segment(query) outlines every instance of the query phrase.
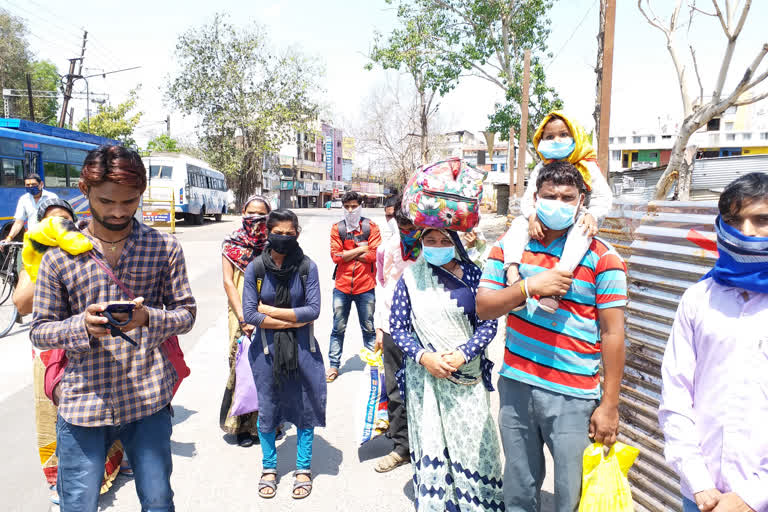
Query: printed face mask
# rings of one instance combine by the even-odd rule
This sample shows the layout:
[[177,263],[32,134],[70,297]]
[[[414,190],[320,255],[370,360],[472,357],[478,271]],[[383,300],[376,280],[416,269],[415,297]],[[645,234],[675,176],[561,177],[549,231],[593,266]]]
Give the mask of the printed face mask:
[[419,242],[422,231],[419,227],[411,230],[406,230],[399,227],[399,231],[401,242],[401,253],[403,261],[416,261],[421,251],[421,246]]
[[298,247],[297,236],[293,235],[279,235],[270,233],[268,237],[269,248],[280,254],[286,255],[295,251]]
[[358,207],[352,210],[353,211],[344,210],[344,219],[347,225],[348,230],[354,230],[358,228],[362,214],[362,206],[358,206]]
[[33,196],[38,196],[36,195],[40,194],[40,190],[39,186],[35,186],[31,187],[26,187],[26,192],[27,192]]
[[449,247],[435,247],[423,246],[422,250],[424,257],[428,263],[437,266],[441,266],[450,262],[455,256],[455,249],[453,246]]
[[265,228],[266,215],[255,214],[253,215],[244,215],[242,218],[242,224],[245,231],[253,236],[257,235],[262,229],[266,229]]
[[547,159],[554,160],[565,159],[575,150],[575,142],[573,138],[568,138],[561,141],[551,140],[541,140],[537,149],[542,156]]
[[544,225],[553,230],[562,230],[568,228],[574,223],[577,210],[577,206],[571,205],[557,200],[553,200],[538,198],[536,202],[536,213],[538,217]]

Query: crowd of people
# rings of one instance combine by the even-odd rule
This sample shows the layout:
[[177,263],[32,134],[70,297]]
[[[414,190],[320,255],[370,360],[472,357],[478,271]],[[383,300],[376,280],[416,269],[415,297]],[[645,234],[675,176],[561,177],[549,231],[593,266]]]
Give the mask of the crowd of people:
[[[321,316],[321,287],[316,263],[301,249],[299,219],[291,210],[273,209],[264,197],[253,195],[242,207],[242,224],[222,244],[223,283],[229,306],[229,373],[220,412],[220,427],[244,448],[259,443],[263,454],[258,496],[273,499],[278,487],[276,442],[287,424],[297,428],[297,452],[291,497],[305,500],[313,491],[312,452],[315,427],[325,427],[328,390],[339,376],[348,317],[354,302],[366,349],[383,353],[392,452],[376,461],[375,472],[387,472],[411,463],[417,511],[539,511],[545,471],[544,446],[553,456],[555,511],[577,511],[582,489],[582,454],[592,442],[613,446],[619,433],[619,402],[625,355],[624,322],[629,287],[625,262],[611,245],[595,236],[612,203],[611,193],[583,128],[563,114],[555,111],[544,120],[532,140],[541,160],[531,174],[520,216],[482,259],[471,258],[467,248],[479,238],[447,229],[415,225],[400,197],[389,198],[383,212],[391,236],[383,241],[378,224],[363,215],[361,196],[351,191],[342,196],[343,218],[331,226],[330,250],[335,269],[327,368],[312,324]],[[34,186],[16,218],[23,225],[29,209],[42,224],[30,227],[25,239],[41,254],[24,258],[28,276],[21,280],[15,298],[21,312],[34,311],[30,337],[35,350],[36,402],[47,423],[37,422],[42,447],[55,444],[55,497],[64,511],[96,511],[100,490],[107,488],[126,454],[143,511],[174,511],[171,483],[171,401],[181,374],[168,353],[169,340],[192,329],[197,311],[179,242],[133,219],[147,181],[139,154],[116,145],[89,152],[80,179],[80,189],[90,202],[92,218],[76,226],[74,212],[64,201],[42,197]],[[768,418],[768,297],[768,173],[753,173],[735,180],[721,195],[716,226],[719,257],[712,271],[683,295],[664,357],[660,426],[666,437],[666,458],[680,476],[684,510],[768,512],[768,440],[762,427]],[[236,356],[244,336],[250,340],[248,360],[258,396],[258,411],[232,415],[239,374]],[[503,361],[496,380],[488,348],[496,336],[500,317],[505,339]],[[48,382],[47,360],[54,349],[66,354],[55,386]],[[498,388],[500,407],[495,421],[490,397]]]

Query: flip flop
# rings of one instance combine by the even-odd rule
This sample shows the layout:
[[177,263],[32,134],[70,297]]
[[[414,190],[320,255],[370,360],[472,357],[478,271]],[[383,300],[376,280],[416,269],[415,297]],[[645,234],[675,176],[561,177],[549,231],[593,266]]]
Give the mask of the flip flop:
[[338,377],[339,373],[338,369],[332,368],[331,368],[327,371],[326,376],[326,381],[327,383],[331,383],[335,381]]
[[553,296],[549,296],[540,298],[539,303],[539,308],[548,313],[553,314],[559,309],[560,297]]
[[379,459],[378,463],[374,466],[374,470],[378,473],[385,473],[393,470],[403,465],[410,463],[410,457],[405,457],[393,451],[387,455]]
[[[313,484],[311,477],[311,470],[296,470],[294,473],[294,478],[292,495],[293,499],[298,500],[307,498],[311,494],[312,490]],[[299,475],[305,475],[309,476],[310,480],[306,481],[300,481],[295,478]],[[307,491],[306,494],[295,494],[295,490],[296,491],[300,489],[303,489]]]
[[[274,498],[276,494],[277,484],[277,473],[276,469],[269,468],[265,468],[262,472],[261,478],[258,483],[258,493],[261,498],[265,499],[269,499]],[[272,480],[264,479],[264,475],[274,475],[276,479]],[[266,489],[270,489],[273,491],[270,493],[263,493]]]

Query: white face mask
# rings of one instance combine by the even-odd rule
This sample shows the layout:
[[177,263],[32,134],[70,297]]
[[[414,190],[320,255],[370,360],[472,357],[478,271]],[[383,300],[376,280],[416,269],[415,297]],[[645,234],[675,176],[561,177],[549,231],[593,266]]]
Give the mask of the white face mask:
[[344,210],[344,219],[346,223],[348,230],[353,230],[358,228],[362,214],[362,206],[359,206],[352,211]]

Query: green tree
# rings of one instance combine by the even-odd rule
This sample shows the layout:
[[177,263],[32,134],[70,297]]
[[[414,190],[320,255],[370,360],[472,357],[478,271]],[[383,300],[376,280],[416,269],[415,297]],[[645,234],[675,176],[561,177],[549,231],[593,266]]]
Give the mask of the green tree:
[[547,85],[542,58],[551,58],[547,45],[551,22],[548,16],[554,0],[386,0],[398,4],[398,16],[413,19],[425,17],[431,21],[431,45],[435,52],[435,58],[440,59],[435,68],[443,80],[458,80],[461,74],[468,72],[489,82],[504,92],[507,104],[497,104],[495,113],[490,116],[490,129],[500,132],[501,140],[508,140],[510,126],[520,133],[520,105],[522,98],[523,55],[526,48],[531,50],[531,80],[529,124],[527,128],[531,140],[535,127],[552,108],[562,108],[562,103],[554,90]]
[[[430,119],[440,106],[435,101],[437,96],[443,96],[457,85],[458,74],[449,69],[445,69],[443,62],[440,58],[440,48],[433,42],[433,34],[441,29],[441,18],[432,10],[415,11],[404,7],[398,10],[398,14],[400,25],[392,31],[386,39],[380,34],[376,32],[374,46],[370,55],[371,60],[379,64],[385,69],[406,70],[413,80],[418,97],[418,117],[421,164],[429,163],[429,129]],[[408,137],[409,133],[402,133],[400,137]],[[366,68],[371,69],[373,64],[369,64]]]
[[[56,66],[50,61],[45,60],[32,62],[29,66],[29,70],[31,77],[32,89],[38,91],[43,91],[56,92],[60,83],[60,77]],[[57,115],[59,108],[58,98],[55,97],[51,98],[34,98],[35,120],[38,122],[53,125],[57,123]]]
[[179,142],[166,134],[162,134],[155,137],[147,143],[147,147],[145,151],[146,155],[157,152],[171,152],[173,153],[182,151]]
[[26,38],[26,26],[22,20],[12,15],[6,10],[0,9],[0,57],[0,88],[20,88],[25,85],[25,74],[32,56]]
[[137,103],[139,86],[129,92],[129,98],[116,106],[99,106],[97,113],[90,118],[90,128],[87,119],[81,120],[76,127],[78,131],[89,133],[118,140],[126,146],[136,146],[135,140],[131,137],[143,114],[141,111],[134,112]]
[[210,24],[190,29],[178,38],[176,50],[179,72],[168,80],[167,101],[187,115],[194,114],[200,118],[200,144],[210,164],[229,175],[239,203],[262,186],[263,163],[269,153],[277,152],[283,143],[293,140],[296,133],[309,131],[319,109],[312,97],[312,92],[319,89],[315,81],[321,72],[314,63],[294,50],[274,51],[270,46],[265,31],[260,27],[251,25],[248,29],[239,29],[227,22],[225,15],[217,14]]

